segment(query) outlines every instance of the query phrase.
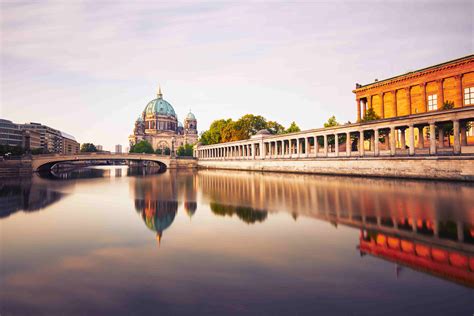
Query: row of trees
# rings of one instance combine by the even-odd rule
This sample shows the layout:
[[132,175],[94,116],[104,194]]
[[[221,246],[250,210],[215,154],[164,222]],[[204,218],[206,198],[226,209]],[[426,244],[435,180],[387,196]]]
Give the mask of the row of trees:
[[200,141],[203,145],[207,145],[233,141],[243,140],[248,139],[259,131],[264,129],[268,130],[271,134],[281,134],[301,131],[298,125],[294,122],[287,128],[275,121],[268,121],[263,116],[250,114],[247,114],[235,121],[231,119],[222,119],[213,121],[208,129],[201,134]]
[[[143,140],[130,147],[130,153],[140,153],[170,155],[171,149],[167,147],[161,148],[154,150],[151,144],[147,140]],[[186,156],[191,157],[193,156],[193,146],[189,144],[185,144],[185,145],[178,147],[176,152],[177,156],[184,157]]]

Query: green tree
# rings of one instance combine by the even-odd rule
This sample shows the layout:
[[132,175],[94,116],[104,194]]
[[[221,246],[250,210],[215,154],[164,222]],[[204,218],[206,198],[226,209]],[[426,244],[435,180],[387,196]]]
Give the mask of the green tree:
[[193,155],[193,146],[189,144],[186,144],[183,146],[178,147],[177,152],[177,156],[182,157],[192,157]]
[[142,153],[153,154],[154,152],[152,145],[147,141],[145,140],[143,140],[138,143],[130,147],[130,153]]
[[284,126],[275,121],[268,121],[267,124],[266,129],[272,134],[282,134],[286,131],[285,130]]
[[285,130],[285,133],[289,133],[300,132],[301,130],[297,124],[293,121],[289,127]]
[[326,123],[324,123],[324,126],[325,128],[338,126],[340,125],[337,121],[334,115],[330,117]]
[[80,151],[83,152],[96,152],[98,151],[96,147],[93,143],[82,143],[81,146]]
[[373,108],[369,108],[366,112],[364,116],[361,121],[362,122],[367,122],[371,121],[378,120],[380,119],[380,115],[379,117],[375,112]]
[[452,101],[446,100],[443,105],[441,109],[443,110],[447,110],[455,108],[454,107],[454,101]]

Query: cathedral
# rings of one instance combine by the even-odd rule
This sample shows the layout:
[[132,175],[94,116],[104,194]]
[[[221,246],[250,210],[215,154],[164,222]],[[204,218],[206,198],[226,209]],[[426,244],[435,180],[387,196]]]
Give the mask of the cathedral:
[[160,149],[162,152],[166,149],[175,150],[182,145],[189,144],[193,145],[198,142],[197,120],[193,113],[189,112],[184,120],[184,126],[179,121],[174,109],[170,103],[163,99],[161,89],[159,86],[157,97],[149,102],[136,121],[134,127],[133,134],[129,136],[130,147],[143,140],[148,141],[152,146],[154,150]]

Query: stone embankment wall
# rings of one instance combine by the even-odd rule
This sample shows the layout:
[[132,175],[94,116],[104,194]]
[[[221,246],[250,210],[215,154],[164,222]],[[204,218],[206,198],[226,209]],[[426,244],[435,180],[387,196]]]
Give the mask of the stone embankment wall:
[[170,166],[168,166],[168,169],[188,169],[197,168],[197,160],[195,159],[180,158],[176,159],[172,159],[170,162]]
[[335,159],[330,158],[316,159],[318,158],[306,159],[250,160],[198,160],[198,168],[244,170],[279,172],[304,173],[325,174],[360,176],[385,177],[450,180],[463,181],[474,181],[474,157],[422,157],[402,158],[394,157],[372,158],[369,157],[365,158],[357,158]]
[[32,167],[31,160],[27,159],[20,159],[16,160],[6,160],[0,161],[0,178],[27,176],[31,175],[32,171]]

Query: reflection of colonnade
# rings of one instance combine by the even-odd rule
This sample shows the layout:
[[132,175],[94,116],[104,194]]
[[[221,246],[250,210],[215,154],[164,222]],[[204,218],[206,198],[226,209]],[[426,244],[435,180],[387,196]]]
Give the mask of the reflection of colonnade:
[[[264,174],[241,172],[227,172],[223,174],[211,171],[199,171],[199,181],[204,196],[212,201],[261,209],[271,212],[286,211],[290,213],[321,219],[335,223],[358,227],[375,228],[412,237],[436,239],[449,243],[457,241],[467,245],[474,241],[474,187],[465,184],[369,179],[348,180],[348,178],[281,174]],[[452,186],[458,186],[459,190],[453,190]]]
[[474,186],[463,184],[371,179],[355,179],[335,177],[237,172],[199,171],[199,181],[204,197],[210,200],[211,207],[222,202],[230,205],[251,208],[256,211],[263,208],[262,216],[266,217],[267,213],[285,211],[295,216],[305,216],[327,221],[336,226],[340,224],[360,228],[361,232],[359,247],[362,253],[369,254],[402,264],[473,287],[474,281]]

